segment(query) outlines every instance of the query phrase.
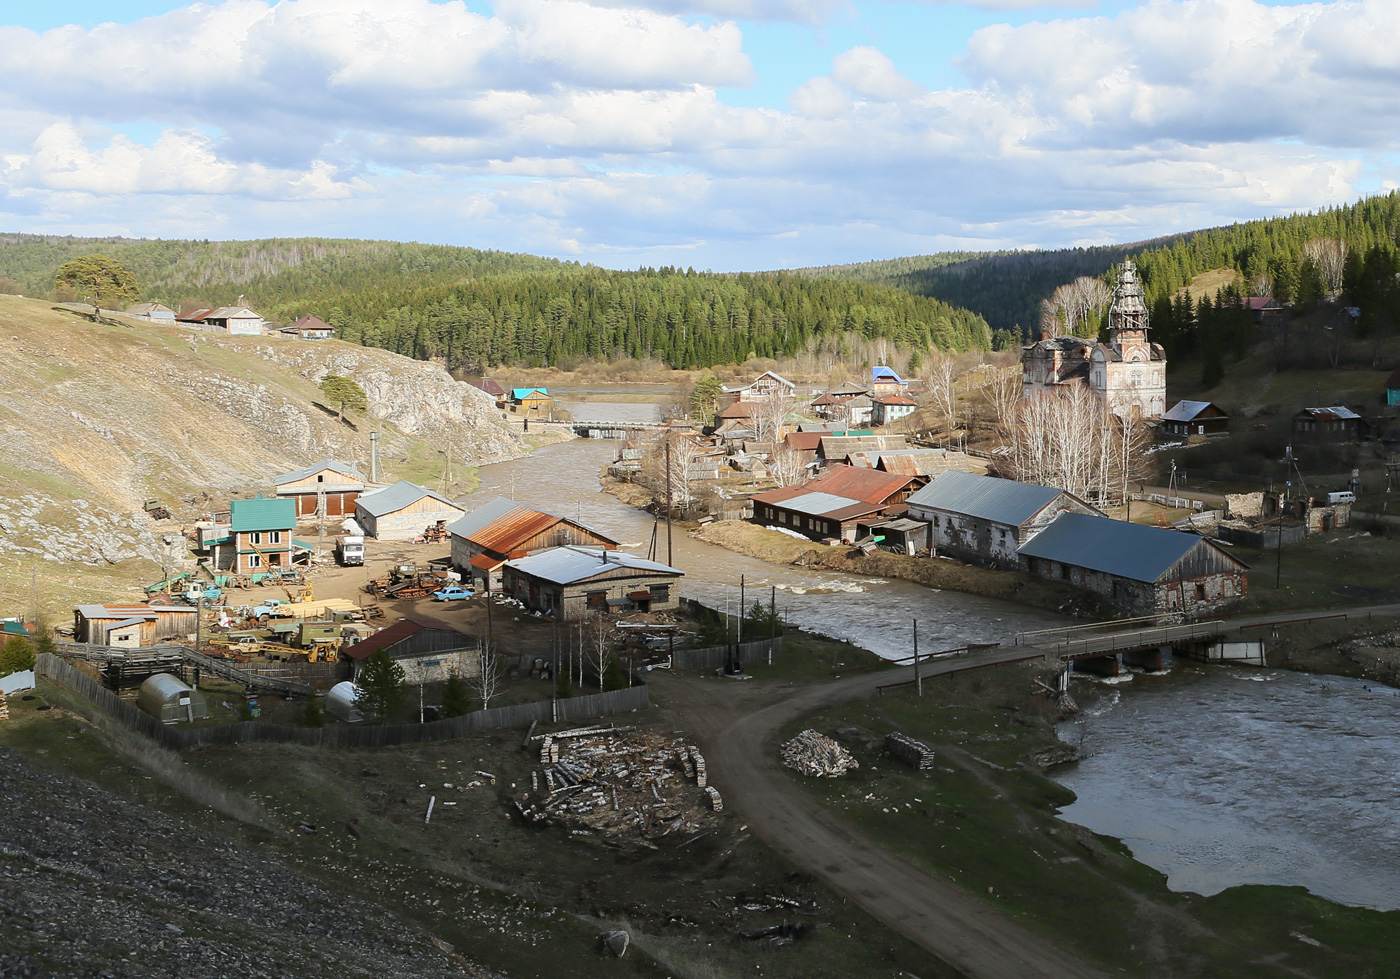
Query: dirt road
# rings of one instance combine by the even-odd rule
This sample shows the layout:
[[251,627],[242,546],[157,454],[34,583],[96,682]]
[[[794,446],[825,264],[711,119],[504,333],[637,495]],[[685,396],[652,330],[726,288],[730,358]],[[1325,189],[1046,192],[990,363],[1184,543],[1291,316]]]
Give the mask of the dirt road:
[[[1000,979],[1089,979],[1101,973],[1011,921],[953,885],[915,869],[869,841],[806,794],[780,765],[775,739],[778,729],[795,719],[854,698],[872,695],[876,686],[912,677],[912,671],[865,673],[829,683],[790,687],[757,686],[718,678],[652,674],[653,689],[671,704],[678,721],[702,743],[712,780],[758,836],[932,954],[970,976]],[[966,667],[970,662],[993,663],[1024,656],[1027,649],[1012,647],[968,658],[925,664],[921,669],[926,677]]]

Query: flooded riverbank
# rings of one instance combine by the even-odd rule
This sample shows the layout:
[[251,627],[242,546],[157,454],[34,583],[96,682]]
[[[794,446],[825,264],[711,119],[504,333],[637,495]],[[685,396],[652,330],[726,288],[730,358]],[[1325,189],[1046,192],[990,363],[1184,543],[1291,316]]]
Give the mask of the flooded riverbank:
[[[887,658],[909,655],[912,645],[912,619],[919,619],[920,650],[952,648],[971,642],[1010,642],[1017,632],[1047,627],[1068,620],[1013,603],[952,592],[937,592],[908,582],[768,564],[689,537],[683,530],[672,532],[673,563],[686,573],[681,592],[717,608],[739,613],[740,577],[745,579],[747,602],[770,599],[770,588],[776,588],[778,610],[800,627],[855,643]],[[634,509],[600,490],[598,471],[615,457],[615,442],[577,440],[543,448],[523,459],[484,467],[479,471],[481,486],[467,503],[484,502],[498,495],[573,517],[617,539],[634,552],[644,554],[657,523],[650,514]],[[664,522],[658,527],[658,559],[667,560]],[[635,407],[599,403],[598,407]]]
[[1358,680],[1266,669],[1211,667],[1178,661],[1166,676],[1138,675],[1132,682],[1110,688],[1076,719],[1059,726],[1060,739],[1082,748],[1084,760],[1052,771],[1053,778],[1075,792],[1079,799],[1061,812],[1064,819],[1125,842],[1136,859],[1167,874],[1170,889],[1210,895],[1241,884],[1297,885],[1334,902],[1384,910],[1400,909],[1400,691]]

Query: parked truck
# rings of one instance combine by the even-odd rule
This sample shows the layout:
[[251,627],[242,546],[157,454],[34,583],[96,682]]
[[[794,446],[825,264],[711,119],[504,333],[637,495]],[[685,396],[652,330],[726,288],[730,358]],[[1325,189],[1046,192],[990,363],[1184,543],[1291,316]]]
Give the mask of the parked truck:
[[356,534],[337,537],[336,552],[336,559],[341,566],[358,566],[364,564],[364,537]]

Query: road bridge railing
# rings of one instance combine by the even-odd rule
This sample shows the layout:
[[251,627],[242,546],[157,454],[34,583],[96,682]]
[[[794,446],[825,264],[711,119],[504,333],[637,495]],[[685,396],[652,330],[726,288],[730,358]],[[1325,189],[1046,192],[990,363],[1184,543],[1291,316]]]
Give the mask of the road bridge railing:
[[1168,647],[1184,642],[1218,637],[1233,627],[1220,620],[1119,632],[1048,644],[1044,648],[1063,659],[1076,659],[1154,647]]

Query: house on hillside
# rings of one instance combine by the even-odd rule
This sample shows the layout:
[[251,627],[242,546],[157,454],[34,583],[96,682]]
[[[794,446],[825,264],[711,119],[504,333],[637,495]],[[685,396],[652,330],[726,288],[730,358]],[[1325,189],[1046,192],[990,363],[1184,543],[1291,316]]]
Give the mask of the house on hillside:
[[1162,416],[1162,430],[1165,434],[1182,437],[1198,435],[1212,436],[1228,434],[1229,415],[1215,403],[1181,400]]
[[816,540],[835,539],[851,541],[856,538],[858,522],[889,513],[900,507],[918,483],[915,478],[868,469],[840,465],[805,483],[759,493],[751,497],[754,523],[796,532]]
[[1360,440],[1370,432],[1369,422],[1347,406],[1331,406],[1327,407],[1303,408],[1293,416],[1293,430],[1296,435],[1303,438],[1344,442]]
[[872,398],[872,406],[871,423],[877,427],[882,427],[890,424],[915,412],[918,407],[917,401],[903,394],[891,394],[889,395],[877,395]]
[[404,670],[406,682],[410,684],[444,682],[454,673],[464,679],[480,675],[479,640],[443,624],[415,617],[403,619],[360,642],[343,648],[343,656],[354,663],[354,675],[357,680],[370,656],[382,650]]
[[597,547],[565,546],[550,549],[508,562],[502,572],[504,594],[521,602],[528,608],[563,619],[572,619],[603,612],[656,612],[677,607],[679,579],[684,573],[667,565],[643,559],[625,552]]
[[792,399],[796,392],[795,384],[771,370],[763,373],[747,385],[722,386],[723,395],[729,399],[730,403],[739,402],[766,401],[781,398]]
[[568,545],[589,545],[610,549],[617,548],[617,541],[566,517],[522,505],[504,497],[498,497],[450,523],[447,529],[451,536],[451,561],[455,569],[481,587],[491,591],[494,577],[497,585],[501,569],[508,560],[525,557],[538,551]]
[[[260,494],[251,499],[236,499],[231,502],[230,542],[234,556],[232,570],[241,575],[289,567],[293,564],[294,545],[293,534],[296,523],[296,501],[290,498],[269,498]],[[215,566],[221,566],[216,553]]]
[[388,487],[361,495],[356,502],[355,518],[367,535],[383,540],[411,540],[428,531],[436,531],[465,513],[465,508],[432,491],[406,480],[403,480]]
[[219,331],[234,335],[259,335],[263,333],[266,322],[260,315],[245,306],[237,305],[220,307],[212,309],[197,309],[180,315],[177,319],[181,323]]
[[1245,308],[1251,311],[1256,324],[1263,325],[1269,325],[1279,322],[1282,318],[1285,309],[1274,297],[1246,297],[1243,301]]
[[472,386],[482,391],[492,398],[498,406],[503,405],[507,399],[507,392],[498,382],[485,378],[478,378],[467,382]]
[[321,319],[312,315],[307,315],[300,318],[289,326],[282,328],[279,332],[305,340],[320,340],[334,338],[335,328]]
[[1022,546],[1064,512],[1079,513],[1103,519],[1101,512],[1065,490],[951,470],[943,473],[907,498],[908,516],[931,524],[930,542],[936,552],[979,564],[997,567],[1024,568],[1020,553]]
[[126,310],[127,315],[144,319],[164,325],[175,325],[176,317],[172,309],[159,302],[142,302],[134,305]]
[[351,464],[325,459],[311,466],[274,477],[275,492],[278,497],[295,500],[295,515],[299,518],[316,516],[324,500],[324,517],[339,517],[353,515],[358,497],[366,491],[367,478]]
[[1033,574],[1100,594],[1129,615],[1211,612],[1241,599],[1248,593],[1248,565],[1214,542],[1196,535],[1073,512],[1061,512],[1049,525],[1020,548],[1023,564]]
[[891,368],[884,366],[872,366],[871,392],[874,396],[903,394],[907,388],[907,382]]

